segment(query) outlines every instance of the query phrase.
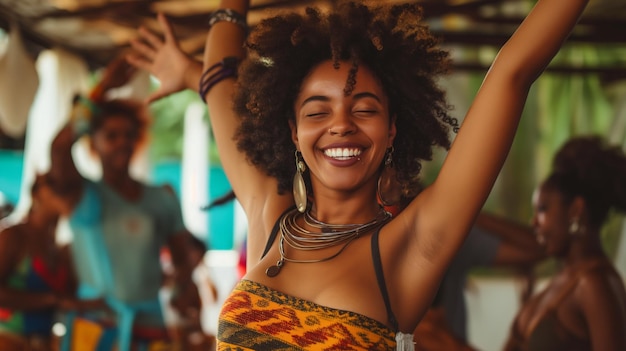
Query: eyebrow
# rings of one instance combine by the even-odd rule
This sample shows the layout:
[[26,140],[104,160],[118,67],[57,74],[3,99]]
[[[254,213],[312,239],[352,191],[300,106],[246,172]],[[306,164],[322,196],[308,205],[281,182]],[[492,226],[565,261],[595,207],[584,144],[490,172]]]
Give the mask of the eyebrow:
[[[355,100],[359,100],[365,98],[372,98],[376,100],[376,101],[380,103],[381,99],[375,94],[370,92],[361,92],[363,93],[358,93],[353,95],[352,99]],[[315,101],[327,102],[331,99],[327,96],[319,95],[315,95],[306,99],[301,103],[300,107],[302,107],[308,103]]]
[[376,100],[376,101],[380,103],[381,101],[381,99],[376,94],[369,92],[361,92],[363,93],[358,93],[354,95],[353,96],[353,100],[357,100],[365,98],[372,98]]
[[308,103],[316,101],[320,101],[325,102],[330,101],[330,98],[326,96],[319,95],[315,95],[306,99],[301,103],[300,107],[302,107]]

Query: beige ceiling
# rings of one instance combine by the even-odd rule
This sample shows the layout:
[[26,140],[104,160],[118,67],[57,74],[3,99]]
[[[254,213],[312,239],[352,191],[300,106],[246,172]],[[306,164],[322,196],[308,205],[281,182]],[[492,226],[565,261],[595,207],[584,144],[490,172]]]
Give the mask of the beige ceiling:
[[[7,31],[19,26],[30,53],[35,55],[44,48],[59,46],[86,59],[91,68],[102,66],[127,46],[129,39],[136,35],[136,29],[142,25],[158,31],[155,15],[158,11],[165,13],[173,23],[177,36],[181,39],[184,50],[196,54],[201,53],[207,29],[207,17],[217,6],[219,0],[171,0],[167,1],[149,0],[0,0],[0,27]],[[505,41],[533,4],[531,0],[411,0],[421,2],[430,25],[448,44],[460,46],[499,46]],[[626,47],[626,0],[593,0],[570,41],[583,42],[609,46]],[[275,9],[301,9],[309,5],[323,5],[331,2],[324,0],[253,0],[249,20],[252,25]],[[482,69],[480,63],[459,63],[459,68],[472,69]],[[623,71],[622,67],[608,67],[614,70]],[[404,0],[379,0],[400,2]],[[585,69],[578,67],[571,69]]]

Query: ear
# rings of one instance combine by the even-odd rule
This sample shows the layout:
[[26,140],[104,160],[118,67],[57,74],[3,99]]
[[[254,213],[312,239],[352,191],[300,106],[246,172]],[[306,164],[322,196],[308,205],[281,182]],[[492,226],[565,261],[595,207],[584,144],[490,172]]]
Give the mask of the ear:
[[387,146],[388,148],[392,146],[395,139],[397,133],[396,122],[396,116],[394,113],[394,115],[390,117],[390,123],[388,136],[389,138],[388,144]]
[[581,218],[585,215],[586,209],[586,204],[584,199],[580,196],[576,196],[572,201],[569,208],[570,216],[577,218]]
[[299,145],[297,133],[297,126],[295,120],[291,119],[288,120],[288,121],[291,132],[291,135],[292,141],[294,144],[297,150],[300,150]]

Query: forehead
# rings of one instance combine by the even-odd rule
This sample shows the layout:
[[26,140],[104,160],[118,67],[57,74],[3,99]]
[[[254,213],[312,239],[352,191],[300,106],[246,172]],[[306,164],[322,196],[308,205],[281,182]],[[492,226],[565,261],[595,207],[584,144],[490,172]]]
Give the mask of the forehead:
[[128,116],[121,114],[112,115],[106,116],[103,120],[99,129],[125,129],[136,128],[138,127],[138,123]]
[[537,203],[540,202],[560,202],[562,198],[560,193],[551,187],[550,187],[543,184],[537,188],[533,194],[533,202]]
[[[311,69],[309,73],[303,80],[298,98],[299,100],[305,98],[310,95],[319,95],[344,97],[344,90],[349,82],[350,74],[352,63],[347,61],[339,61],[339,68],[335,68],[332,61],[326,60]],[[359,65],[351,95],[357,94],[363,92],[369,92],[378,96],[382,99],[386,99],[386,95],[383,90],[382,84],[372,71],[366,65]]]

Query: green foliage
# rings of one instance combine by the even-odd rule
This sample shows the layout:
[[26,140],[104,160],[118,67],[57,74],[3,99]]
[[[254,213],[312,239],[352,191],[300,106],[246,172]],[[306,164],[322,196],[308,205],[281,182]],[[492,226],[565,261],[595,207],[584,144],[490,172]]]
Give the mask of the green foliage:
[[[157,162],[170,159],[181,159],[182,155],[183,142],[184,120],[185,112],[189,104],[202,101],[194,91],[187,90],[156,101],[149,107],[153,118],[150,130],[150,157],[153,162]],[[208,135],[211,139],[209,146],[209,154],[211,165],[219,164],[219,158],[212,137]],[[208,118],[208,114],[204,116]]]
[[[619,143],[626,147],[626,116],[624,98],[626,94],[626,84],[617,84],[606,79],[611,77],[589,73],[566,74],[547,70],[531,88],[514,142],[502,170],[484,207],[487,211],[528,224],[532,216],[531,197],[535,187],[549,173],[553,155],[567,139],[578,135],[598,134],[613,143]],[[571,44],[564,47],[550,65],[554,67],[569,67],[602,68],[626,66],[626,48],[604,45]],[[455,107],[455,117],[463,118],[468,102],[472,100],[482,82],[484,73],[470,73],[469,84],[463,86],[458,84],[446,87],[451,93],[452,103]],[[613,216],[602,229],[602,239],[605,250],[610,257],[615,257],[620,238],[623,216]],[[426,184],[431,183],[435,178],[446,152],[436,154],[435,161],[425,164],[423,178]],[[536,268],[539,275],[550,274],[556,268],[555,262],[549,261]],[[476,49],[474,53],[464,52],[462,57],[477,57],[481,49]],[[501,274],[497,271],[482,269],[479,273]],[[451,90],[465,89],[460,92]]]

